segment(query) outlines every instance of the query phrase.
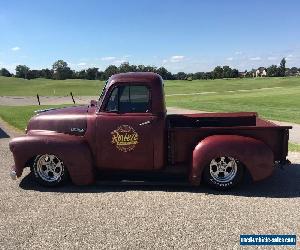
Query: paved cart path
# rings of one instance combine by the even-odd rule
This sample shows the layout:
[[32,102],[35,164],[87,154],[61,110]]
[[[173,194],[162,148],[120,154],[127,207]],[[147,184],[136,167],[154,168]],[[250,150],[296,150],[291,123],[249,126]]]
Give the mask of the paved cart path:
[[[0,96],[0,106],[22,106],[39,105],[38,100],[36,96]],[[51,105],[70,104],[74,104],[70,95],[67,96],[40,96],[40,104],[43,105]],[[91,99],[96,100],[100,97],[98,96],[74,96],[74,101],[75,99],[76,104],[86,104],[90,102]]]

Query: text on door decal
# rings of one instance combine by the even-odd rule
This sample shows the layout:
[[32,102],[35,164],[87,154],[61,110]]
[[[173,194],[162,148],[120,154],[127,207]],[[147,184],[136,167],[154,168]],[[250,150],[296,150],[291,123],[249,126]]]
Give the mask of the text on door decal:
[[111,132],[112,138],[111,144],[115,144],[115,145],[117,149],[123,152],[128,152],[134,150],[135,147],[138,142],[139,136],[138,134],[131,126],[127,125],[122,125],[118,127],[118,128]]

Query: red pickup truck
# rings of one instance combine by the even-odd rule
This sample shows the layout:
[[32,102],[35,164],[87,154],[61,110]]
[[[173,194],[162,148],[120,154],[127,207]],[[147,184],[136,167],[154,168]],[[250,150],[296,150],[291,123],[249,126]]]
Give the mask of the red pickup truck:
[[228,189],[240,183],[246,168],[255,182],[264,179],[272,174],[275,163],[287,163],[289,130],[291,127],[279,126],[259,118],[256,113],[251,112],[233,113],[206,113],[185,115],[179,114],[167,115],[164,94],[164,87],[162,78],[158,75],[153,73],[126,73],[114,75],[108,80],[98,101],[93,101],[87,106],[79,106],[48,110],[42,110],[30,120],[24,136],[12,139],[10,143],[10,149],[13,153],[15,164],[11,170],[11,178],[20,177],[24,167],[30,167],[34,177],[41,185],[54,186],[64,183],[69,177],[75,184],[82,185],[93,184],[97,176],[111,173],[115,174],[126,171],[129,176],[135,173],[143,173],[145,177],[151,174],[183,175],[193,185],[198,185],[203,180],[213,187],[219,189]]

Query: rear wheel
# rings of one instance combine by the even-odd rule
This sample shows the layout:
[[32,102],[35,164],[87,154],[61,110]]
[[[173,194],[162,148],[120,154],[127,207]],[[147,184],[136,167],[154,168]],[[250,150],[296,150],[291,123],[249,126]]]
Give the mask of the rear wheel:
[[223,156],[212,159],[209,165],[205,168],[204,173],[204,180],[211,186],[219,190],[224,190],[229,189],[235,186],[241,182],[243,176],[244,168],[242,164],[236,159],[232,157],[226,156]]
[[45,155],[40,155],[36,157],[33,165],[31,169],[37,182],[45,186],[57,186],[61,184],[66,181],[67,175],[67,171],[63,163],[63,161],[56,156],[51,154],[43,154]]

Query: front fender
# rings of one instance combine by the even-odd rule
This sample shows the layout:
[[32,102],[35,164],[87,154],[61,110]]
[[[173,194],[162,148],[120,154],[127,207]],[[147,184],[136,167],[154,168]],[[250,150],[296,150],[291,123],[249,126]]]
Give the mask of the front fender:
[[26,166],[26,163],[33,157],[43,154],[55,154],[63,161],[70,175],[72,182],[79,185],[84,185],[93,183],[95,178],[94,173],[92,157],[91,152],[88,145],[83,137],[64,134],[48,131],[34,131],[24,136],[15,138],[10,141],[9,145],[14,157],[15,164],[14,169],[19,178],[22,174],[23,170]]
[[209,165],[210,161],[215,158],[221,156],[231,156],[243,163],[251,174],[253,180],[256,181],[264,179],[271,175],[274,169],[274,156],[272,151],[266,144],[261,141],[248,137],[233,135],[213,135],[215,136],[210,136],[204,139],[197,145],[193,151],[193,156],[191,169],[189,177],[190,182],[194,185],[200,185],[202,173],[205,167]]

